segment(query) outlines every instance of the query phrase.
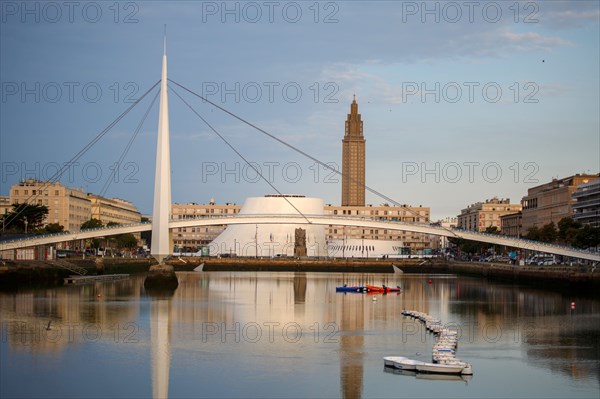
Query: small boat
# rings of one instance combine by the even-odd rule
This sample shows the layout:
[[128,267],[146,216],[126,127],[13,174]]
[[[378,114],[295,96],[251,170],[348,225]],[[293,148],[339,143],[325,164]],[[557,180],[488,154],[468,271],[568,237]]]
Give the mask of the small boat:
[[395,367],[395,362],[405,359],[407,359],[406,357],[396,356],[388,356],[383,358],[384,360],[384,366],[389,367]]
[[382,287],[370,285],[365,286],[367,287],[368,292],[377,293],[382,293],[399,292],[402,290],[401,289],[398,285],[396,288],[383,286]]
[[419,372],[439,374],[461,374],[464,368],[464,365],[458,364],[446,364],[432,363],[420,362],[423,364],[417,364],[415,369]]
[[336,287],[336,292],[360,292],[358,293],[366,292],[368,291],[367,287],[363,286],[342,286],[340,287]]
[[400,359],[394,362],[394,366],[398,369],[402,370],[406,370],[413,371],[418,370],[418,366],[422,364],[425,364],[425,362],[404,358],[405,359]]

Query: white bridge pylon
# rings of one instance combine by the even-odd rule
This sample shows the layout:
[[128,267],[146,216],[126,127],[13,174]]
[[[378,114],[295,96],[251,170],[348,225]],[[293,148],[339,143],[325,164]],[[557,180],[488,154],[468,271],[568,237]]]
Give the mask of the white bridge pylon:
[[[242,224],[303,224],[348,226],[352,227],[395,230],[421,233],[439,236],[453,237],[522,249],[600,262],[600,254],[562,246],[504,236],[480,233],[471,231],[456,229],[449,229],[435,226],[360,218],[323,216],[299,215],[257,215],[239,216],[206,217],[180,220],[170,220],[169,229],[189,227]],[[0,249],[7,250],[50,244],[67,241],[93,238],[134,232],[148,231],[152,229],[152,223],[146,223],[74,232],[9,241],[0,244]]]
[[165,32],[160,91],[160,99],[156,156],[154,194],[154,199],[152,219],[153,220],[152,229],[151,255],[156,258],[159,264],[170,254],[170,236],[169,223],[171,212],[171,182],[170,149],[169,117],[168,104],[167,73],[166,38],[166,34]]

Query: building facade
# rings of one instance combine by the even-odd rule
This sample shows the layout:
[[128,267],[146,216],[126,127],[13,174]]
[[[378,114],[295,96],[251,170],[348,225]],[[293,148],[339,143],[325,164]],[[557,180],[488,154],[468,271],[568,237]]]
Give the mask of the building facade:
[[484,202],[478,202],[469,206],[461,211],[461,214],[457,216],[458,222],[458,228],[482,232],[491,227],[496,227],[500,232],[501,228],[501,216],[513,213],[520,212],[522,208],[521,204],[510,204],[510,199],[499,199],[495,197]]
[[523,197],[521,202],[523,207],[522,218],[522,227],[524,235],[534,226],[541,227],[552,222],[556,224],[563,218],[568,217],[573,217],[573,206],[577,200],[572,196],[579,186],[594,181],[598,179],[598,175],[577,174],[572,176],[560,179],[554,179],[550,182],[529,189],[527,196]]
[[83,223],[93,218],[99,219],[105,224],[110,222],[122,224],[140,223],[141,215],[133,204],[124,200],[115,198],[111,199],[92,194],[88,194],[81,189],[68,187],[58,182],[51,183],[28,178],[16,184],[11,187],[9,199],[9,204],[27,204],[44,205],[49,209],[44,224],[58,223],[63,226],[65,231],[78,231]]
[[[398,247],[409,248],[411,252],[416,253],[430,247],[430,241],[428,235],[419,233],[385,229],[371,229],[356,227],[348,227],[336,225],[328,225],[326,232],[326,236],[329,241],[341,241],[351,239],[386,240],[395,241]],[[351,217],[358,217],[375,219],[387,221],[396,221],[414,223],[429,223],[430,217],[430,209],[426,207],[404,207],[384,205],[376,206],[369,205],[363,206],[335,206],[330,204],[325,206],[324,215],[328,216]]]
[[500,216],[501,224],[500,231],[502,235],[520,238],[523,234],[522,229],[522,212],[517,212]]
[[579,185],[573,194],[573,198],[577,201],[573,204],[573,219],[593,227],[600,227],[600,179],[599,179]]
[[9,213],[12,211],[12,205],[10,201],[10,196],[0,196],[0,218]]
[[128,224],[139,223],[141,222],[141,215],[137,208],[131,202],[117,198],[105,198],[101,196],[92,194],[88,194],[91,204],[91,217],[99,220],[103,222],[103,224],[112,223],[116,223],[124,225]]
[[[225,230],[226,225],[219,225],[217,226],[203,226],[179,228],[172,231],[173,243],[176,248],[177,252],[196,252],[210,243]],[[216,204],[212,198],[208,204],[199,204],[195,203],[183,204],[172,204],[172,217],[176,220],[183,220],[209,216],[234,215],[240,212],[241,206],[234,203]]]
[[76,231],[80,229],[80,225],[91,218],[91,201],[83,190],[76,188],[70,188],[63,185],[59,182],[50,183],[41,181],[34,179],[26,179],[12,186],[10,192],[10,200],[11,204],[21,204],[44,205],[49,209],[44,224],[48,224],[57,223],[63,226],[65,231]]
[[[449,242],[448,237],[431,235],[430,238],[430,246],[432,250],[440,252],[449,246]],[[459,220],[455,217],[448,217],[433,223],[432,224],[449,229],[456,228]]]
[[358,105],[354,97],[351,107],[351,112],[347,115],[347,119],[345,123],[345,134],[342,143],[342,206],[365,206],[365,150],[366,142],[363,135],[363,123],[361,116],[358,112]]

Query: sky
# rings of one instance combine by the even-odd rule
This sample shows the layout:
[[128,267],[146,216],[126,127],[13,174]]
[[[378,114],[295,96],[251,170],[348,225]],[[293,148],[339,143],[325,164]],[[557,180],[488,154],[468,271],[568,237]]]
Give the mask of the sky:
[[[79,2],[0,1],[0,195],[8,195],[10,187],[23,178],[49,179],[160,79],[165,23],[169,78],[325,163],[341,168],[341,139],[354,94],[364,123],[367,185],[402,204],[431,207],[431,220],[457,215],[467,205],[496,196],[518,203],[531,187],[574,174],[600,172],[600,2],[596,1],[367,1],[261,1],[253,2],[173,1]],[[169,88],[172,188],[173,203],[242,203],[246,197],[276,193],[177,97],[178,93],[282,193],[324,198],[325,203],[341,203],[341,178],[313,161],[276,142],[173,84]],[[158,111],[155,88],[63,173],[61,183],[98,194],[130,200],[145,214],[151,214]],[[367,192],[367,203],[378,205],[387,201]]]

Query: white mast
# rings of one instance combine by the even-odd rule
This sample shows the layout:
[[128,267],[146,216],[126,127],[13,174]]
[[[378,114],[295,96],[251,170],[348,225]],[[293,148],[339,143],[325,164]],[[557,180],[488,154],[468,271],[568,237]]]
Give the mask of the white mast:
[[157,147],[155,180],[154,191],[154,201],[152,219],[152,231],[151,254],[161,263],[165,257],[171,254],[169,231],[169,223],[171,212],[171,193],[170,158],[169,129],[167,80],[166,33],[166,27],[165,25],[164,48],[162,68],[161,84]]

